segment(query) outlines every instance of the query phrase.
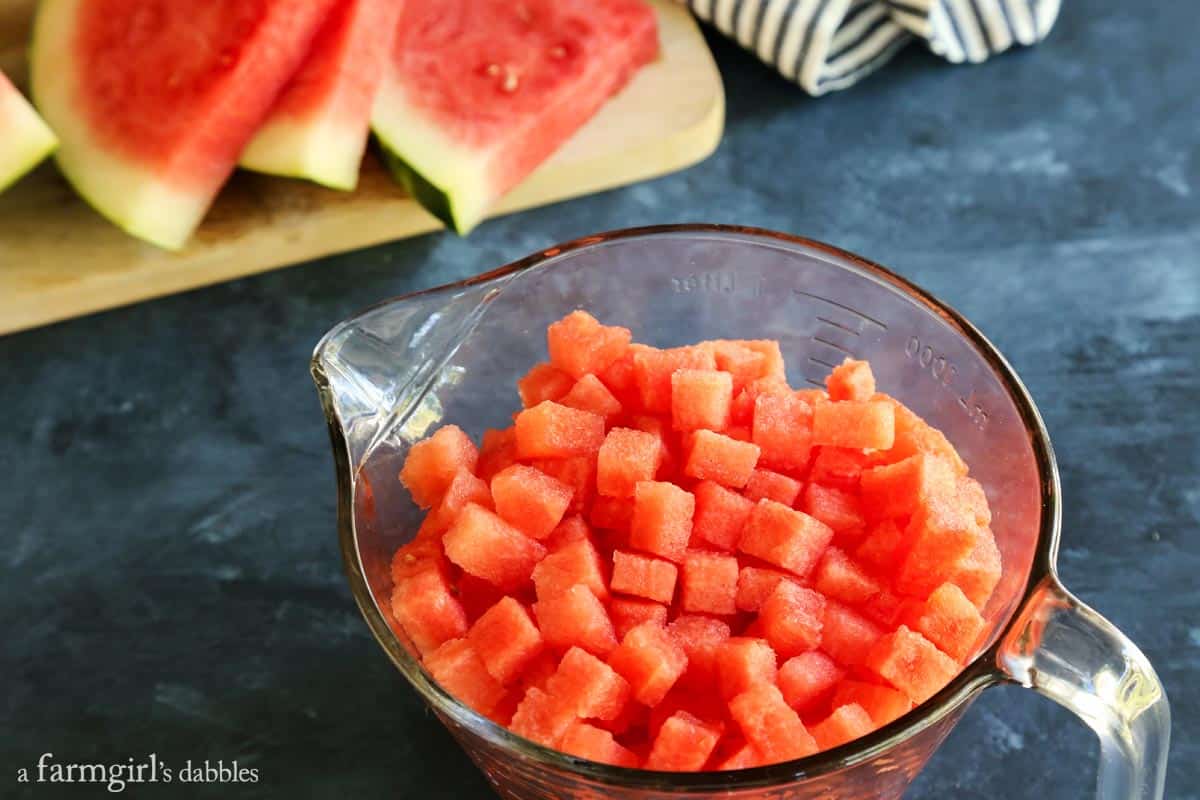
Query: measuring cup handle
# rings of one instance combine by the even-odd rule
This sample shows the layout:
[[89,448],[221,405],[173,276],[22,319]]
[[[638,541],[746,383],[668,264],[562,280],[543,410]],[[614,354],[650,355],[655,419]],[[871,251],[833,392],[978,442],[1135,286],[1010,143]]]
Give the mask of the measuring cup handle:
[[1165,690],[1146,656],[1111,623],[1069,593],[1053,575],[1045,579],[1028,599],[998,651],[998,665],[1008,677],[1048,697],[1074,712],[1099,736],[1101,747],[1097,800],[1160,800],[1163,795],[1170,734],[1170,712]]

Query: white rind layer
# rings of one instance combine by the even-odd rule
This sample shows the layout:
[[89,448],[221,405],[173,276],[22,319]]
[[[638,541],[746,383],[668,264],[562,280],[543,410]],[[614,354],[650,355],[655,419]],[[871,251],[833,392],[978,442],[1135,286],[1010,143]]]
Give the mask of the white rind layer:
[[457,230],[462,233],[468,231],[482,220],[496,196],[490,177],[490,151],[474,150],[450,141],[436,124],[424,118],[421,111],[408,102],[403,86],[389,74],[385,76],[374,103],[372,115],[372,129],[384,146],[420,172],[421,176],[444,193],[448,199]]
[[263,173],[310,180],[330,188],[346,191],[355,190],[368,134],[366,127],[360,128],[318,113],[304,120],[272,119],[261,128],[243,152],[238,166]]
[[54,151],[58,144],[58,139],[34,109],[15,87],[0,86],[0,192],[7,188]]
[[179,190],[159,178],[153,171],[98,145],[88,123],[76,111],[77,90],[71,65],[64,62],[64,51],[74,38],[74,24],[82,0],[42,0],[36,21],[31,56],[32,87],[35,103],[61,141],[56,159],[62,172],[82,197],[99,212],[127,232],[161,247],[174,250],[182,247],[207,211],[211,198]]

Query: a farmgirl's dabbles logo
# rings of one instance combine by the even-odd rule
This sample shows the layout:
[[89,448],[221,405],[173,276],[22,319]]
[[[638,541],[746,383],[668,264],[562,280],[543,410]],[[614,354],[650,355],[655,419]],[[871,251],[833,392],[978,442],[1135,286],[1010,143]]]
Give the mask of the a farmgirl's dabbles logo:
[[21,784],[103,784],[110,793],[119,793],[134,784],[258,783],[259,779],[258,769],[239,765],[237,761],[187,759],[182,765],[170,765],[153,752],[139,761],[130,756],[124,763],[82,763],[56,760],[54,753],[47,752],[40,756],[35,766],[17,769],[16,781]]

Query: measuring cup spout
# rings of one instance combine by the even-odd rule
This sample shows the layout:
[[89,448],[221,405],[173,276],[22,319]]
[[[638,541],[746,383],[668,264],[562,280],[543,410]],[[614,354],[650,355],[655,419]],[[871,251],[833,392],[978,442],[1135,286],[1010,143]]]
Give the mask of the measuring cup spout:
[[467,336],[488,300],[498,291],[497,281],[431,291],[380,304],[332,329],[316,347],[310,368],[316,383],[338,455],[349,464],[361,464],[365,456],[399,424],[418,411],[420,405],[448,359]]

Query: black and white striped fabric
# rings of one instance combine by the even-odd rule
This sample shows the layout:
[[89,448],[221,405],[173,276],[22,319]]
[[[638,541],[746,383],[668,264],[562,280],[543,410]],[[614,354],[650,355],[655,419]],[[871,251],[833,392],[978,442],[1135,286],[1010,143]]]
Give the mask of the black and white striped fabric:
[[695,14],[735,40],[814,96],[848,87],[885,64],[899,50],[914,40],[923,40],[931,51],[955,63],[979,63],[1016,45],[1032,45],[1042,40],[1050,31],[1058,15],[1060,0],[682,0]]

